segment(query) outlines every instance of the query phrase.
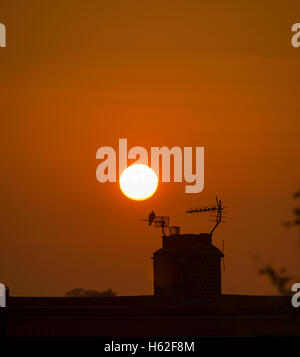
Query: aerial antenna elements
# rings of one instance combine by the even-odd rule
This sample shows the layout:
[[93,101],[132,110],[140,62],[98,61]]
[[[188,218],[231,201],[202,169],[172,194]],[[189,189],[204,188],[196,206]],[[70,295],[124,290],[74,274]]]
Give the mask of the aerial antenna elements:
[[161,227],[162,229],[163,236],[165,236],[165,228],[169,227],[169,216],[156,216],[155,212],[153,211],[149,214],[148,219],[142,221],[147,221],[150,227],[153,223],[155,227]]
[[[211,235],[217,227],[221,222],[223,217],[224,209],[227,207],[222,206],[222,202],[216,196],[216,204],[212,205],[195,208],[186,209],[186,213],[190,214],[209,213],[210,217],[214,217],[215,224],[212,229],[210,233]],[[142,221],[148,222],[149,226],[154,225],[154,227],[159,227],[162,229],[162,233],[165,238],[166,235],[166,228],[169,228],[169,235],[176,235],[180,234],[180,227],[176,226],[171,226],[170,228],[169,221],[169,216],[157,216],[154,211],[151,211],[149,215],[148,214],[148,219],[143,219]]]
[[226,207],[222,206],[221,200],[219,200],[216,196],[216,205],[213,205],[195,208],[191,208],[186,210],[186,213],[191,214],[208,213],[215,218],[214,223],[215,221],[215,224],[210,233],[212,234],[222,220],[223,216],[224,208]]

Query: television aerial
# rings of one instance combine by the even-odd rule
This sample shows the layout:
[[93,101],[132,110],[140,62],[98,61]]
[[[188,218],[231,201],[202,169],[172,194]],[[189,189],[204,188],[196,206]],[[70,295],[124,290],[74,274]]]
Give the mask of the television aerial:
[[149,214],[148,219],[147,219],[142,220],[148,222],[149,226],[153,225],[151,224],[153,223],[155,227],[161,227],[163,236],[165,236],[165,228],[168,228],[169,226],[169,216],[156,216],[155,212],[153,211]]
[[210,233],[211,234],[214,232],[217,227],[221,222],[223,217],[224,209],[227,207],[222,206],[222,203],[220,199],[219,201],[217,196],[216,198],[216,205],[212,205],[195,208],[191,208],[186,210],[187,215],[188,214],[193,214],[208,213],[210,216],[216,218],[213,220],[215,224]]

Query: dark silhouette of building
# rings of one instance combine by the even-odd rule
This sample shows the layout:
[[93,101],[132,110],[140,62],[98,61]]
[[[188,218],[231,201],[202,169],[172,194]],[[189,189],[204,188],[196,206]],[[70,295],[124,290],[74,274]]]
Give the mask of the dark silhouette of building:
[[292,307],[289,296],[267,296],[221,295],[218,302],[204,302],[200,299],[184,299],[162,296],[127,296],[105,297],[50,297],[9,297],[7,308],[0,308],[0,336],[19,337],[106,337],[111,339],[118,337],[154,337],[217,336],[300,336],[299,326],[300,316],[300,310]]
[[158,296],[171,296],[185,298],[204,298],[211,299],[221,296],[221,260],[223,253],[212,244],[212,234],[173,234],[162,237],[162,248],[153,253],[154,280],[154,294]]
[[154,272],[154,296],[70,297],[54,297],[50,298],[32,297],[7,297],[7,308],[0,308],[0,336],[21,337],[41,337],[45,336],[56,337],[131,337],[168,336],[178,337],[193,336],[299,336],[300,309],[293,309],[289,296],[245,296],[221,294],[221,266],[222,252],[212,244],[212,234],[180,234],[178,229],[171,228],[171,235],[163,237],[163,247],[153,254]]

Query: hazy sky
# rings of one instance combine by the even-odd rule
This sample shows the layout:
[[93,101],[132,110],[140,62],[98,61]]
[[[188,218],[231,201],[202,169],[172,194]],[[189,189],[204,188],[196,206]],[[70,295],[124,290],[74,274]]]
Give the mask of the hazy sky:
[[[111,287],[122,295],[152,294],[152,253],[161,246],[161,231],[149,227],[142,221],[152,209],[158,214],[170,216],[171,223],[181,226],[183,232],[205,232],[209,230],[207,219],[183,214],[187,207],[214,203],[216,193],[229,208],[227,222],[216,230],[213,242],[220,248],[225,241],[225,271],[223,275],[223,291],[229,293],[269,294],[274,292],[267,279],[256,274],[260,266],[252,255],[259,255],[264,262],[272,262],[275,267],[287,266],[294,275],[299,269],[300,250],[297,246],[297,230],[285,230],[280,223],[292,217],[293,202],[292,193],[300,187],[300,122],[299,118],[300,48],[291,47],[291,24],[300,21],[300,1],[208,1],[158,1],[0,0],[0,22],[7,26],[7,48],[0,48],[1,162],[1,218],[0,281],[8,284],[13,295],[60,295],[72,288],[79,287],[103,290]],[[99,184],[96,179],[96,151],[101,145],[117,146],[118,138],[127,138],[129,147],[140,145],[150,150],[150,146],[205,146],[205,188],[201,194],[184,194],[185,183],[162,183],[152,198],[143,202],[131,201],[121,194],[118,183]]]

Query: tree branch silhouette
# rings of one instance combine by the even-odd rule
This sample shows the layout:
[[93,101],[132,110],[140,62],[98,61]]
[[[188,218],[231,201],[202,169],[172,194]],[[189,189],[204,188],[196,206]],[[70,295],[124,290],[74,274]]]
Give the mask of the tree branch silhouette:
[[115,296],[118,294],[115,292],[111,289],[110,288],[104,291],[99,291],[91,289],[76,288],[66,292],[66,296],[71,297],[110,297]]
[[[258,270],[258,274],[263,275],[267,275],[269,278],[273,286],[277,289],[280,294],[285,295],[290,295],[291,293],[288,283],[290,283],[294,277],[286,274],[286,269],[283,267],[277,271],[271,264],[264,264],[263,267]],[[292,226],[300,226],[300,206],[295,207],[293,212],[295,218],[290,221],[286,221],[282,223],[284,227],[289,228]],[[300,190],[299,190],[293,194],[293,198],[298,199],[300,198]],[[300,239],[299,242],[300,244]]]

